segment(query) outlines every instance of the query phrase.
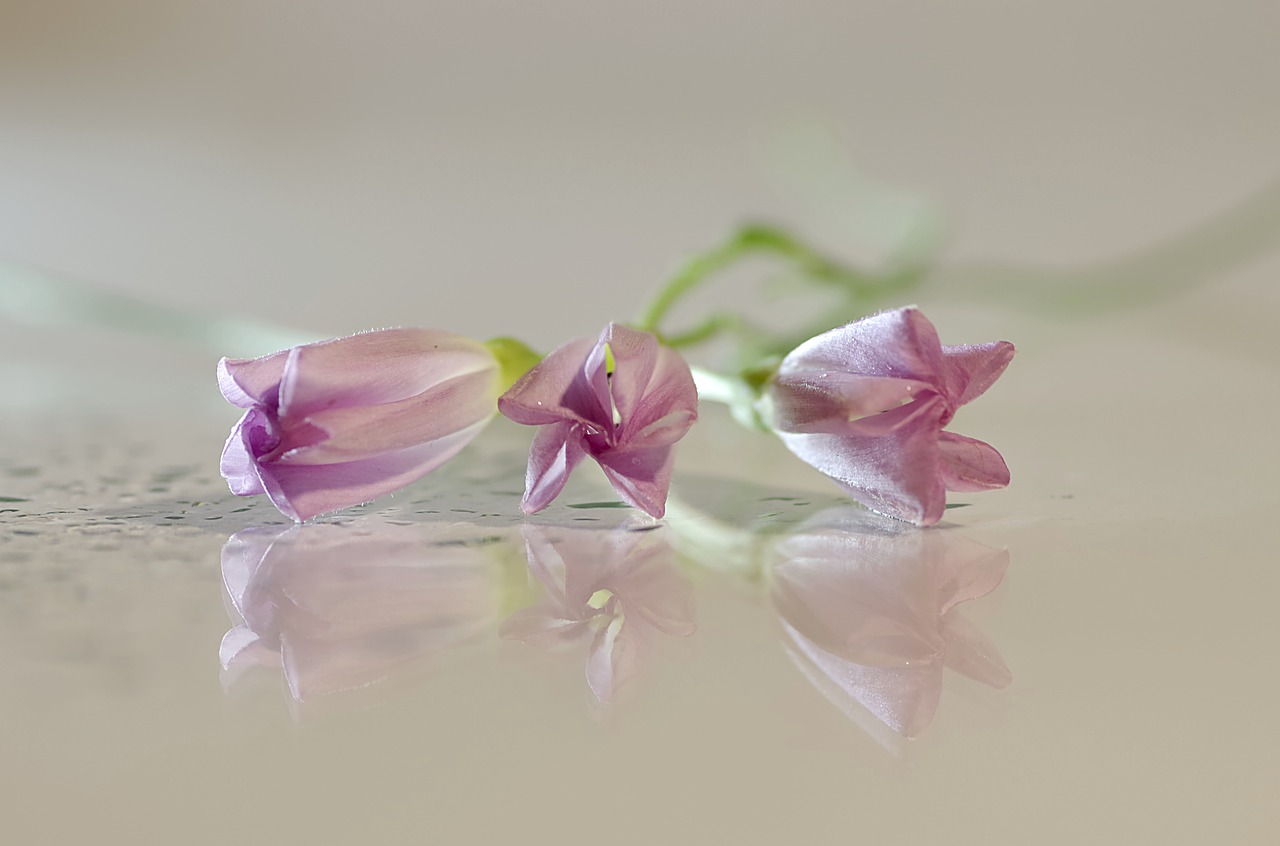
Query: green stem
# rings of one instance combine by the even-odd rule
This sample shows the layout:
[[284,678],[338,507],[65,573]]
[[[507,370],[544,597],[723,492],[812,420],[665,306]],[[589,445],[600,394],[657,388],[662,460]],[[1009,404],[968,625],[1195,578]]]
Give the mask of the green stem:
[[[639,328],[661,335],[661,325],[674,305],[713,276],[747,256],[755,254],[771,255],[785,259],[810,280],[842,289],[851,301],[865,301],[896,287],[894,283],[903,281],[904,273],[896,272],[883,276],[863,273],[833,261],[782,229],[765,225],[748,225],[738,230],[721,245],[686,262],[661,288],[642,314],[638,324]],[[670,346],[691,346],[709,339],[736,325],[740,319],[730,314],[717,314],[690,330],[663,338]]]
[[761,418],[757,405],[757,391],[746,380],[717,373],[697,367],[691,367],[700,402],[707,401],[721,403],[727,406],[737,422],[747,428],[768,431],[768,426]]
[[661,322],[674,304],[717,272],[732,264],[749,251],[744,236],[745,230],[740,230],[724,243],[710,251],[694,257],[687,262],[664,284],[637,321],[640,329],[657,333]]

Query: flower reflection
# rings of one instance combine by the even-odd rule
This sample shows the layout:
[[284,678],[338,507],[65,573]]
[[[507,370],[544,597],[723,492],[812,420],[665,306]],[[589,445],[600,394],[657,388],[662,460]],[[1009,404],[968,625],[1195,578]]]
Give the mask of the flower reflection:
[[772,573],[772,596],[792,648],[792,657],[811,680],[846,700],[856,702],[899,734],[912,738],[932,721],[940,700],[944,666],[992,687],[1005,687],[1012,677],[993,645],[955,610],[958,603],[990,593],[1002,580],[1008,564],[1008,552],[989,548],[942,528],[923,531],[879,519],[854,509],[841,509],[821,514],[779,543]]
[[219,655],[225,672],[231,673],[249,664],[281,667],[293,698],[300,702],[332,694],[377,686],[448,650],[485,635],[497,619],[500,593],[496,567],[478,546],[440,540],[421,527],[355,523],[306,525],[281,531],[255,527],[233,535],[221,550],[225,591],[240,621],[223,638]]
[[586,674],[591,693],[603,706],[614,702],[619,688],[642,672],[668,638],[691,636],[696,629],[692,585],[675,569],[672,549],[661,526],[647,531],[566,529],[526,525],[525,532],[530,572],[546,593],[541,603],[513,614],[500,627],[501,637],[547,647],[561,646],[589,640]]

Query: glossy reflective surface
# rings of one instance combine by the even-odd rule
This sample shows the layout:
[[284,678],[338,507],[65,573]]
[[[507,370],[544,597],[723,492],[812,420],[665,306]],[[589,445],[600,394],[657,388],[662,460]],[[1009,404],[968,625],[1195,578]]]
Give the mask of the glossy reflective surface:
[[[790,133],[797,111],[832,121],[842,151],[879,178],[933,194],[957,225],[938,273],[913,296],[950,344],[1009,338],[1020,351],[997,385],[958,414],[956,429],[997,446],[1014,474],[1008,490],[955,497],[939,528],[920,533],[861,512],[775,440],[742,430],[712,407],[679,446],[672,502],[662,524],[623,508],[594,467],[582,466],[552,508],[529,520],[518,510],[529,432],[501,420],[441,472],[375,504],[295,529],[264,501],[232,498],[217,472],[217,456],[237,414],[216,395],[214,354],[253,355],[264,335],[183,322],[118,330],[0,321],[0,782],[6,843],[238,843],[1274,843],[1280,827],[1277,517],[1280,285],[1274,4],[928,4],[932,13],[855,3],[822,12],[753,0],[729,10],[596,12],[578,4],[505,5],[502,27],[468,4],[313,10],[133,3],[55,15],[42,3],[11,3],[0,31],[0,253],[81,280],[105,298],[73,302],[94,313],[123,291],[197,315],[248,314],[318,336],[398,323],[523,337],[544,349],[635,313],[651,280],[748,211],[796,220],[857,259],[875,260],[920,196],[881,188]],[[725,282],[707,303],[760,297],[760,311],[782,321],[789,302]],[[50,303],[23,293],[27,317]]]

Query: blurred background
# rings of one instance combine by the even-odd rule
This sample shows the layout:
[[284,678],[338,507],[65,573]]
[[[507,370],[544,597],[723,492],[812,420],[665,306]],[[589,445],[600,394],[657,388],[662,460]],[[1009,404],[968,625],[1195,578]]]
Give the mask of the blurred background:
[[[436,833],[505,830],[486,841],[601,834],[625,842],[843,842],[851,831],[889,843],[1275,843],[1280,726],[1275,719],[1279,576],[1275,547],[1280,294],[1280,4],[1274,0],[644,0],[0,0],[0,512],[0,726],[0,792],[37,843],[69,825],[76,843],[142,827],[131,843],[269,835],[277,843],[385,840],[431,817]],[[1000,650],[1015,681],[991,700],[954,690],[912,758],[890,763],[794,672],[763,594],[713,573],[715,555],[700,559],[698,656],[661,676],[632,718],[598,732],[581,706],[582,666],[557,665],[558,679],[500,654],[498,641],[398,702],[310,732],[289,733],[278,689],[243,706],[218,689],[218,643],[227,630],[217,552],[233,532],[278,518],[264,499],[234,501],[216,472],[220,445],[238,414],[216,391],[215,359],[387,325],[426,325],[483,337],[514,334],[543,349],[637,315],[656,285],[686,259],[754,219],[786,225],[845,262],[876,270],[913,255],[932,269],[912,292],[949,344],[1009,338],[1020,350],[1012,368],[952,428],[1000,448],[1015,476],[1009,489],[960,498],[954,530],[1010,555],[1009,575],[982,630]],[[702,506],[718,491],[837,491],[773,440],[739,430],[716,407],[682,444],[677,482]],[[762,259],[706,289],[701,305],[748,305],[780,321],[774,263]],[[379,520],[437,496],[452,512],[475,485],[444,475],[373,507]],[[499,512],[511,524],[528,432],[498,419],[483,441],[515,446]]]
[[[122,375],[119,363],[154,359],[154,341],[62,323],[67,304],[40,299],[56,280],[207,316],[254,318],[317,338],[387,325],[430,325],[484,337],[514,333],[543,348],[635,316],[650,291],[683,257],[712,246],[745,219],[791,226],[847,261],[872,266],[913,238],[929,242],[941,272],[913,299],[971,312],[943,336],[965,341],[1000,333],[1000,308],[1040,297],[1051,312],[1075,273],[1109,268],[1154,298],[1212,283],[1202,317],[1248,321],[1246,303],[1278,294],[1238,273],[1280,242],[1280,49],[1280,6],[1270,0],[907,3],[744,0],[737,2],[454,2],[0,0],[0,259],[6,261],[0,353],[13,404],[60,401],[110,367],[117,396],[148,393],[151,377]],[[1209,223],[1207,239],[1134,272],[1121,262]],[[151,367],[211,372],[212,349],[166,347]],[[231,356],[263,353],[261,337],[225,342]]]

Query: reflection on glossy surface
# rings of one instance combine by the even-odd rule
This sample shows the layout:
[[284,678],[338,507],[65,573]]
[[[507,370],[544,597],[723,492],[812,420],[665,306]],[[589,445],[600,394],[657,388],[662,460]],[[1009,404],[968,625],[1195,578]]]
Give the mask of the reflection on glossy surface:
[[501,637],[549,647],[567,645],[590,639],[585,671],[590,691],[602,705],[614,702],[619,688],[642,672],[668,638],[691,636],[696,629],[692,585],[677,572],[663,525],[646,531],[565,529],[528,524],[525,529],[530,574],[546,592],[539,604],[515,613],[500,626]]
[[225,635],[219,652],[224,671],[232,679],[245,665],[280,666],[294,700],[300,701],[382,685],[450,649],[485,635],[497,618],[500,595],[497,568],[483,547],[453,542],[427,527],[358,522],[354,524],[314,524],[284,529],[250,528],[233,535],[222,548],[223,586],[240,622]]
[[988,594],[1001,582],[1008,564],[1008,552],[983,546],[947,529],[918,530],[852,508],[823,512],[776,546],[777,559],[772,569],[772,598],[782,620],[791,656],[807,677],[828,694],[857,704],[898,733],[911,738],[931,722],[939,704],[945,666],[995,688],[1007,685],[1012,677],[993,645],[955,610],[958,603]]

